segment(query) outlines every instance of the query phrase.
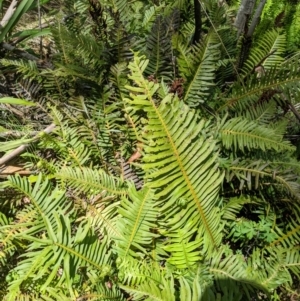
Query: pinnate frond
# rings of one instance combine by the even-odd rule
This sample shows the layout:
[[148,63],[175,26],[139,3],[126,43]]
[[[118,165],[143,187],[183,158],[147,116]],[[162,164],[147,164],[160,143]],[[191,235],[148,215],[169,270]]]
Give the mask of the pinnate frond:
[[293,151],[294,147],[287,141],[283,141],[282,135],[278,135],[274,130],[268,127],[242,117],[237,117],[228,120],[222,127],[220,132],[223,145],[228,149],[232,149],[235,151],[240,151],[244,152],[245,150],[260,149],[263,151],[273,149],[277,151]]
[[151,232],[157,227],[156,223],[158,212],[158,210],[155,205],[155,199],[153,191],[147,187],[137,192],[134,187],[131,187],[128,192],[128,198],[123,197],[119,209],[120,217],[117,222],[117,228],[119,233],[121,233],[121,237],[116,237],[117,242],[116,245],[116,251],[121,258],[126,258],[127,256],[138,257],[144,257],[147,253],[147,249],[150,249],[152,244],[153,240],[157,235]]
[[[220,234],[218,209],[216,206],[217,194],[222,178],[216,163],[215,142],[212,138],[202,135],[208,125],[204,120],[199,120],[198,115],[171,95],[167,95],[159,106],[154,97],[159,85],[148,81],[142,76],[148,61],[136,55],[130,66],[131,72],[130,78],[134,81],[134,85],[127,87],[131,94],[132,99],[128,99],[128,105],[136,110],[144,110],[148,116],[148,124],[146,125],[144,139],[145,143],[144,150],[144,157],[142,167],[146,171],[147,185],[158,191],[157,195],[160,199],[161,212],[166,218],[166,225],[174,230],[183,229],[189,220],[189,229],[199,228],[199,236],[204,235],[205,241],[205,249],[219,244],[221,238]],[[176,201],[180,204],[174,209]]]
[[[189,53],[182,47],[181,55],[178,61],[179,65],[180,75],[186,80],[184,100],[189,106],[194,107],[202,103],[207,101],[210,94],[211,89],[214,85],[215,73],[217,68],[216,65],[219,54],[218,48],[219,44],[217,37],[214,33],[210,33],[205,37],[204,41],[199,44],[194,46]],[[184,72],[188,69],[188,73]]]

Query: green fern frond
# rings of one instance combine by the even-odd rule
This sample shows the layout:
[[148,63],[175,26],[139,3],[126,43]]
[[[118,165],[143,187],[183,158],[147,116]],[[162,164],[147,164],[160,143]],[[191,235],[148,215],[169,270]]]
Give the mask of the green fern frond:
[[289,249],[295,246],[299,243],[300,239],[300,217],[299,206],[298,209],[295,205],[293,212],[293,214],[292,218],[286,218],[284,227],[282,229],[279,225],[274,229],[278,236],[278,238],[271,243],[270,246],[281,246],[286,249]]
[[299,199],[300,195],[300,186],[297,181],[298,177],[297,173],[290,170],[280,170],[276,164],[271,164],[270,162],[266,162],[259,160],[250,163],[246,161],[241,161],[240,163],[238,159],[231,163],[231,165],[227,171],[226,178],[228,182],[232,181],[235,176],[239,182],[239,187],[238,189],[242,190],[246,186],[248,190],[257,189],[261,186],[263,188],[265,183],[266,187],[270,185],[274,186],[278,191],[282,190],[290,195],[295,197]]
[[153,23],[157,14],[158,9],[157,8],[156,6],[151,6],[144,12],[144,16],[143,20],[142,25],[144,28],[144,29],[149,30]]
[[174,280],[171,274],[169,277],[162,277],[160,281],[150,280],[139,285],[135,287],[131,287],[123,285],[120,285],[120,287],[133,296],[134,300],[144,300],[145,296],[149,301],[164,301],[166,300],[171,301],[175,301],[175,297]]
[[[80,66],[84,65],[88,65],[93,68],[100,67],[103,63],[101,60],[103,53],[104,48],[102,44],[98,41],[90,34],[75,34],[70,32],[65,28],[59,25],[58,28],[52,28],[52,34],[54,38],[60,52],[60,56],[61,60],[65,63],[65,67],[67,70],[67,65],[70,64]],[[64,41],[62,44],[62,38]]]
[[[205,249],[218,245],[221,239],[218,218],[218,210],[216,206],[216,194],[223,177],[219,172],[215,160],[215,144],[214,140],[201,134],[206,131],[207,123],[203,120],[199,120],[197,114],[169,94],[158,107],[154,96],[160,85],[144,80],[143,73],[147,65],[148,61],[135,55],[134,62],[130,63],[131,74],[130,78],[135,82],[135,86],[127,87],[131,94],[132,100],[128,98],[128,105],[136,109],[144,110],[148,116],[148,124],[145,129],[144,142],[145,140],[144,157],[142,167],[146,172],[148,181],[147,186],[158,190],[157,195],[160,199],[161,212],[166,216],[166,225],[174,230],[182,229],[187,222],[191,220],[190,229],[199,228],[198,236],[205,235]],[[174,202],[178,202],[178,207],[174,208]]]
[[38,175],[34,188],[29,181],[17,175],[13,177],[10,176],[8,179],[10,187],[14,188],[28,198],[35,208],[38,213],[38,218],[46,224],[46,220],[43,218],[46,218],[47,214],[51,214],[53,219],[53,215],[55,212],[54,208],[63,208],[71,210],[71,206],[66,204],[66,201],[64,197],[64,191],[61,191],[57,188],[51,191],[51,186],[48,180],[42,180],[42,174]]
[[265,126],[241,117],[237,117],[228,120],[223,126],[220,131],[222,143],[228,149],[233,149],[236,151],[240,151],[244,152],[245,150],[260,149],[263,151],[273,149],[277,151],[294,151],[294,147],[287,141],[283,140],[281,135],[280,135],[272,129]]
[[125,26],[128,26],[129,20],[132,15],[130,14],[132,13],[131,9],[131,5],[128,5],[128,2],[125,0],[108,0],[110,1],[101,0],[100,2],[103,7],[110,7],[113,11],[114,14],[118,14],[118,15]]
[[95,170],[85,167],[86,168],[73,167],[75,168],[65,167],[63,169],[55,174],[55,178],[59,179],[67,185],[76,191],[87,193],[93,192],[93,194],[98,193],[96,194],[102,193],[104,198],[105,195],[118,196],[126,194],[126,188],[124,184],[118,179],[109,175],[103,170]]
[[244,111],[246,112],[241,112],[241,113],[246,119],[256,121],[258,125],[263,125],[267,126],[274,118],[274,116],[276,112],[276,105],[275,101],[271,101],[264,103],[258,104],[255,106],[250,107],[249,110]]
[[179,42],[176,48],[179,54],[177,58],[177,61],[179,70],[179,74],[182,76],[184,75],[186,79],[192,75],[193,65],[193,60],[191,60],[191,49],[189,45],[188,44],[184,44],[181,42]]
[[238,197],[235,197],[230,199],[228,203],[226,204],[225,205],[223,209],[223,219],[225,219],[235,221],[236,219],[237,214],[238,214],[245,204],[252,203],[253,203],[253,199],[252,201],[251,198],[246,196],[242,196]]
[[[256,248],[251,255],[248,260],[248,264],[253,267],[251,271],[252,272],[252,276],[256,278],[262,286],[268,288],[270,291],[280,286],[281,284],[289,282],[291,280],[291,276],[288,271],[284,266],[286,260],[284,259],[285,255],[282,249],[272,250],[267,248],[267,252],[257,249]],[[268,260],[262,260],[262,256],[263,257]]]
[[131,200],[124,198],[122,200],[119,208],[119,212],[122,217],[117,222],[117,228],[119,233],[123,233],[121,237],[117,237],[116,250],[118,254],[121,258],[126,258],[127,256],[138,257],[144,257],[147,253],[147,249],[151,248],[154,239],[157,235],[150,232],[157,227],[156,223],[158,212],[157,208],[155,208],[155,199],[153,191],[147,187],[137,192],[134,187],[131,187],[128,192],[128,196]]
[[284,249],[285,254],[284,255],[285,261],[283,265],[283,267],[287,268],[289,270],[295,275],[299,278],[300,272],[300,251],[299,246],[296,246],[290,249]]
[[[91,204],[87,207],[87,217],[92,217],[91,225],[96,232],[107,237],[108,240],[110,241],[114,240],[119,237],[122,238],[122,233],[120,233],[117,227],[117,222],[121,216],[118,213],[118,208],[120,205],[120,201],[113,199],[115,198],[109,199],[109,197],[104,198],[100,198],[98,203],[97,197],[99,196],[95,196],[96,201],[95,205],[92,198]],[[108,201],[112,201],[109,204]]]
[[196,228],[190,231],[188,226],[184,229],[180,229],[175,233],[168,233],[167,235],[169,239],[168,244],[163,248],[172,255],[166,260],[170,264],[180,269],[184,269],[194,267],[198,263],[199,263],[202,258],[200,251],[202,247],[203,243],[202,238],[194,238],[193,234],[195,234]]
[[15,67],[16,71],[22,74],[24,79],[27,78],[33,79],[37,79],[39,76],[39,72],[37,67],[37,63],[34,61],[26,61],[21,59],[15,60],[1,59],[1,63],[3,66],[10,67]]
[[[224,250],[220,250],[219,252],[214,254],[211,260],[211,264],[210,271],[214,276],[216,283],[218,287],[227,298],[224,300],[243,300],[241,297],[247,298],[249,301],[251,296],[255,295],[259,290],[266,293],[268,286],[262,283],[262,278],[258,279],[257,280],[260,269],[258,272],[254,263],[247,263],[242,255],[226,254],[228,255],[223,254]],[[223,280],[225,285],[222,285]],[[254,292],[256,287],[256,293]]]
[[180,289],[180,300],[192,301],[199,300],[207,300],[216,301],[216,299],[212,292],[213,290],[213,285],[212,277],[209,273],[204,265],[199,265],[196,271],[194,268],[192,271],[192,275],[185,275],[179,277]]
[[273,68],[277,68],[284,60],[283,56],[286,48],[286,38],[285,34],[281,34],[274,30],[268,32],[259,40],[259,44],[255,47],[252,48],[249,57],[245,63],[244,68],[243,66],[242,74],[246,75],[253,70],[253,68],[261,66],[266,70],[272,69]]
[[260,78],[254,75],[245,83],[242,85],[239,83],[235,83],[232,88],[232,93],[226,100],[225,104],[221,105],[218,109],[218,111],[222,111],[226,109],[233,109],[237,112],[240,112],[266,98],[271,98],[277,94],[283,98],[282,92],[291,89],[297,90],[299,86],[300,75],[299,74],[299,60],[297,55],[295,57],[284,62],[276,69],[270,69],[265,75]]
[[[9,300],[14,300],[14,298],[22,286],[26,286],[26,281],[30,278],[34,277],[35,281],[42,280],[41,292],[51,283],[57,280],[57,272],[61,267],[63,270],[63,278],[60,280],[66,282],[70,285],[74,279],[79,267],[86,266],[99,272],[97,279],[105,277],[110,271],[110,254],[107,249],[106,238],[101,241],[91,232],[90,223],[86,220],[76,226],[76,234],[73,235],[71,229],[73,210],[66,203],[65,192],[58,189],[53,190],[50,195],[51,185],[46,179],[43,183],[40,176],[32,189],[29,180],[18,177],[11,177],[9,180],[12,187],[21,191],[27,196],[35,207],[38,213],[35,217],[36,221],[28,230],[16,235],[16,237],[30,242],[28,249],[23,255],[24,258],[13,271],[19,276],[10,283],[8,291]],[[36,236],[40,231],[43,233]]]
[[[182,53],[181,58],[178,62],[179,66],[179,70],[181,71],[180,76],[184,78],[186,82],[185,85],[184,101],[190,106],[193,107],[200,105],[199,104],[207,101],[210,94],[210,91],[214,84],[213,82],[215,78],[216,68],[216,64],[219,57],[219,42],[217,37],[214,33],[210,33],[205,37],[204,41],[199,44],[194,46],[191,51],[191,52],[186,59],[187,54]],[[185,75],[185,69],[193,69]]]
[[0,260],[0,266],[3,267],[7,264],[8,260],[16,253],[17,247],[15,243],[14,242],[14,237],[16,232],[18,232],[18,228],[21,228],[19,227],[11,227],[12,223],[12,221],[8,219],[4,213],[0,212],[0,239],[1,243]]
[[149,64],[147,65],[146,74],[153,75],[157,78],[161,78],[162,76],[166,78],[172,78],[172,74],[174,73],[174,67],[172,45],[171,40],[172,36],[177,29],[179,20],[179,14],[177,10],[174,10],[170,15],[166,17],[159,15],[156,19],[151,30],[151,32],[147,39],[146,52],[147,56],[149,59]]

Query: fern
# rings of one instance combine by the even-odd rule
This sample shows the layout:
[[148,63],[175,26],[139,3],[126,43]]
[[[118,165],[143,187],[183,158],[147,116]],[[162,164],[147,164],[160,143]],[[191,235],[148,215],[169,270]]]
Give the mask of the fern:
[[145,188],[137,193],[132,187],[129,191],[129,197],[132,199],[132,203],[127,199],[123,199],[120,205],[119,212],[123,218],[118,219],[117,226],[118,232],[122,234],[121,238],[117,238],[116,251],[121,258],[126,258],[127,256],[140,257],[147,255],[147,249],[152,246],[152,242],[156,235],[150,233],[151,229],[156,229],[156,222],[157,210],[154,205],[155,201],[153,192],[149,188]]
[[277,132],[269,128],[262,125],[258,125],[256,122],[248,120],[245,118],[236,117],[229,120],[223,126],[220,132],[222,141],[226,148],[232,148],[236,151],[239,150],[243,152],[246,148],[249,150],[259,148],[263,151],[270,149],[273,149],[277,151],[287,150],[288,151],[293,151],[294,147],[287,141],[282,141],[282,136],[277,134]]
[[[183,63],[181,67],[179,64],[180,75],[184,78],[186,82],[185,87],[185,91],[184,100],[189,106],[193,107],[197,106],[202,103],[207,101],[210,94],[210,91],[213,86],[213,81],[215,77],[216,63],[218,56],[219,52],[218,47],[218,41],[215,35],[212,33],[207,35],[206,39],[200,45],[196,45],[192,50],[190,55],[186,58],[182,57],[182,59],[178,61]],[[190,69],[191,71],[186,73],[184,69]]]
[[[67,15],[56,22],[50,32],[49,56],[35,63],[17,60],[19,51],[3,54],[1,93],[6,96],[16,95],[32,99],[43,114],[37,117],[38,127],[28,115],[40,113],[37,109],[21,109],[23,116],[14,126],[19,107],[5,107],[1,113],[3,128],[0,137],[0,150],[7,152],[23,143],[31,143],[26,153],[4,167],[22,166],[31,176],[9,176],[0,169],[1,184],[0,227],[0,264],[3,271],[0,283],[0,298],[4,300],[154,300],[219,300],[286,299],[285,290],[296,291],[299,275],[299,167],[295,146],[288,139],[292,136],[297,138],[299,127],[296,123],[299,93],[299,54],[295,53],[286,59],[286,54],[291,52],[290,42],[296,39],[287,28],[296,28],[295,19],[287,19],[297,8],[290,3],[270,1],[253,37],[250,54],[242,70],[236,68],[239,57],[243,56],[233,24],[239,1],[201,0],[201,36],[199,44],[191,46],[195,29],[193,2],[184,0],[170,1],[80,1],[66,0],[60,9]],[[35,140],[23,130],[40,128],[43,124],[54,123],[56,130]],[[15,137],[6,132],[9,127],[19,130]],[[276,18],[286,4],[287,16]],[[272,26],[275,19],[283,22],[280,28]],[[27,41],[21,45],[28,49]]]
[[145,72],[150,75],[154,75],[155,77],[159,78],[163,76],[167,78],[171,78],[174,71],[172,67],[173,61],[171,38],[173,33],[177,30],[179,19],[179,15],[177,10],[174,10],[170,15],[164,18],[162,15],[158,16],[151,30],[151,33],[147,41],[147,48],[146,52],[149,58],[149,63]]
[[[17,177],[10,179],[12,186],[24,192],[36,208],[38,213],[33,224],[27,231],[14,235],[17,238],[30,241],[25,257],[14,270],[17,275],[17,279],[11,282],[8,293],[8,300],[14,300],[21,287],[25,287],[28,279],[34,277],[36,282],[39,279],[43,279],[43,284],[40,291],[44,291],[50,283],[57,279],[58,269],[63,268],[63,277],[59,282],[63,281],[70,284],[74,279],[79,267],[85,265],[100,271],[99,278],[103,277],[110,272],[110,254],[107,253],[105,240],[100,242],[90,229],[90,224],[86,222],[79,224],[75,236],[71,233],[72,211],[70,205],[65,205],[64,191],[55,190],[49,196],[50,185],[48,181],[43,182],[40,176],[33,189],[30,188],[27,181]],[[35,237],[34,234],[38,234],[43,229],[44,233]],[[88,250],[85,249],[88,244],[89,246]]]
[[[196,114],[180,103],[169,94],[158,107],[153,97],[159,86],[144,79],[142,73],[147,65],[147,61],[136,56],[134,62],[129,65],[132,71],[130,78],[135,81],[136,87],[132,86],[128,87],[130,91],[141,94],[136,96],[132,95],[133,99],[127,101],[130,106],[146,110],[149,122],[146,128],[148,134],[144,138],[148,142],[144,148],[145,155],[143,167],[146,172],[146,178],[149,179],[146,185],[159,190],[158,196],[162,198],[161,211],[166,217],[172,212],[173,218],[165,223],[174,230],[183,228],[188,219],[193,221],[190,227],[200,227],[198,234],[204,236],[206,241],[218,246],[220,235],[216,230],[218,226],[217,219],[211,220],[211,213],[217,214],[217,209],[214,205],[216,201],[215,196],[222,177],[217,170],[215,159],[211,154],[214,148],[214,141],[210,139],[205,140],[200,138],[198,143],[192,143],[193,139],[200,136],[201,131],[205,131],[205,121],[198,122]],[[182,198],[183,206],[174,212],[173,203]],[[163,130],[156,131],[158,123]],[[166,176],[172,169],[172,176]],[[212,246],[207,244],[205,249]]]
[[262,66],[265,70],[269,70],[278,67],[283,61],[283,55],[286,48],[286,38],[284,34],[280,34],[275,31],[268,31],[260,41],[260,43],[257,47],[253,47],[251,51],[248,59],[245,63],[244,67],[241,74],[248,74],[249,72],[253,72],[255,67]]

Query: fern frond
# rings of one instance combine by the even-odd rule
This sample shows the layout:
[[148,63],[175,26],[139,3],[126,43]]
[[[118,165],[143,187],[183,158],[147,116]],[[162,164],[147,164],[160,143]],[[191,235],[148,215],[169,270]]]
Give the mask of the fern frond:
[[220,131],[222,142],[227,149],[233,148],[236,151],[242,151],[254,149],[260,149],[263,151],[273,149],[277,151],[294,151],[294,147],[288,141],[284,141],[280,135],[272,129],[265,126],[241,117],[237,117],[228,120],[223,126]]
[[256,121],[258,125],[263,125],[267,126],[274,118],[274,116],[276,112],[276,105],[275,101],[271,101],[269,102],[261,103],[251,107],[247,110],[245,112],[241,112],[241,113],[246,119]]
[[179,14],[177,10],[174,10],[169,16],[165,17],[159,15],[156,19],[151,30],[151,32],[147,39],[147,48],[146,52],[149,59],[149,64],[147,65],[146,74],[153,75],[157,78],[161,78],[162,76],[168,78],[172,78],[172,73],[174,73],[172,44],[171,41],[172,34],[177,30],[179,19]]
[[175,297],[174,280],[171,274],[169,277],[162,277],[160,281],[150,280],[139,285],[135,287],[131,287],[123,285],[120,285],[120,287],[133,296],[134,300],[144,300],[145,296],[150,301],[164,301],[166,300],[171,301],[175,301]]
[[179,42],[176,48],[179,54],[177,58],[179,73],[181,76],[185,76],[185,80],[186,79],[191,76],[193,68],[193,60],[191,60],[191,55],[192,55],[190,46],[188,44],[184,44],[181,42]]
[[188,226],[186,229],[180,229],[175,233],[170,233],[166,235],[169,237],[168,245],[163,248],[172,255],[167,259],[168,263],[180,269],[184,269],[194,267],[202,258],[202,257],[199,251],[202,248],[203,242],[201,238],[194,238],[193,235],[195,233],[196,229],[190,231]]
[[256,75],[251,77],[243,86],[239,83],[234,84],[232,88],[232,93],[226,100],[225,104],[221,105],[218,109],[218,111],[222,111],[227,108],[233,109],[237,112],[241,112],[250,106],[264,100],[264,98],[272,98],[276,94],[280,94],[280,88],[282,92],[283,91],[291,89],[295,90],[299,88],[299,82],[300,78],[299,71],[299,65],[300,61],[297,55],[293,60],[289,60],[283,63],[276,69],[271,69],[263,76],[258,79]]
[[157,227],[156,223],[158,212],[157,208],[155,208],[155,199],[153,191],[147,187],[146,187],[138,192],[132,186],[128,192],[128,196],[131,200],[124,198],[121,202],[119,209],[119,213],[123,216],[117,221],[117,226],[118,232],[122,234],[122,236],[117,238],[116,251],[121,258],[126,258],[127,256],[138,257],[144,257],[147,253],[147,249],[151,248],[153,240],[157,235],[151,232],[151,229],[155,229]]
[[271,243],[270,246],[281,246],[287,250],[294,247],[298,245],[300,241],[300,214],[299,207],[295,205],[293,212],[293,216],[285,219],[285,225],[282,225],[282,227],[278,226],[274,229],[278,236],[278,238]]
[[[122,233],[120,233],[117,227],[117,222],[121,216],[118,213],[118,208],[120,205],[120,201],[113,199],[111,203],[108,203],[108,198],[103,198],[105,199],[100,199],[99,203],[94,204],[92,199],[91,205],[88,206],[88,211],[86,215],[89,218],[91,218],[91,225],[97,234],[98,233],[104,236],[110,241],[114,240],[119,237],[122,238]],[[105,205],[102,204],[105,202]]]
[[[210,271],[214,276],[216,282],[219,288],[226,297],[227,295],[228,300],[243,300],[240,296],[247,297],[249,301],[251,296],[255,295],[255,287],[257,292],[259,290],[267,292],[268,285],[259,282],[263,279],[257,279],[258,277],[254,263],[251,266],[251,263],[247,264],[247,263],[242,255],[226,254],[228,255],[223,254],[224,250],[220,250],[219,252],[214,254],[213,258],[211,260],[211,264]],[[221,285],[223,281],[225,285]]]
[[235,221],[237,215],[240,211],[243,208],[244,204],[253,203],[253,202],[250,197],[244,196],[239,197],[231,198],[228,203],[224,205],[223,212],[224,212],[222,217],[225,219]]
[[242,190],[246,186],[250,190],[254,189],[263,188],[265,184],[267,188],[270,184],[279,191],[282,190],[290,195],[295,197],[299,199],[300,195],[300,186],[298,182],[297,183],[298,175],[294,171],[283,169],[279,169],[277,165],[271,163],[258,160],[251,163],[244,161],[239,162],[237,158],[231,165],[228,170],[226,175],[226,179],[230,182],[235,176],[239,181],[239,189]]
[[123,22],[124,26],[128,26],[130,23],[130,21],[129,21],[132,15],[131,6],[130,4],[129,6],[126,0],[109,0],[111,1],[100,0],[101,5],[104,7],[110,7],[113,11],[114,13],[118,15],[122,22]]
[[246,75],[253,70],[253,68],[261,66],[266,70],[269,70],[273,68],[277,68],[284,60],[283,56],[286,48],[286,38],[285,34],[281,34],[274,30],[268,32],[259,40],[259,44],[251,49],[249,57],[245,63],[244,68],[243,66],[242,74]]
[[[134,62],[130,63],[131,73],[130,78],[134,81],[136,86],[128,86],[132,99],[128,99],[128,104],[136,110],[144,110],[148,116],[148,124],[145,129],[144,163],[141,165],[147,174],[148,183],[146,185],[159,191],[157,195],[160,199],[161,212],[166,216],[166,225],[175,231],[183,229],[190,219],[189,229],[199,228],[198,236],[204,235],[205,249],[218,245],[221,239],[218,218],[218,210],[216,206],[216,194],[222,179],[215,162],[214,148],[215,143],[212,138],[204,137],[201,133],[206,131],[207,125],[204,120],[199,120],[197,114],[169,94],[158,107],[154,95],[160,85],[144,80],[143,73],[147,65],[148,61],[135,55]],[[174,210],[174,202],[181,204]]]
[[144,16],[143,20],[142,25],[144,28],[149,30],[153,23],[155,19],[157,12],[157,7],[153,6],[151,6],[144,12]]
[[[277,288],[282,284],[291,281],[291,276],[288,271],[288,270],[283,267],[286,261],[284,258],[285,255],[282,249],[272,250],[267,248],[267,252],[257,249],[256,248],[251,255],[248,260],[248,264],[253,267],[251,271],[253,277],[255,277],[263,287],[266,287],[270,291]],[[268,260],[263,260],[263,258],[266,259]]]
[[291,271],[294,275],[299,278],[300,272],[300,251],[299,247],[295,246],[290,249],[284,249],[284,255],[285,261],[283,265],[284,268],[286,268]]
[[216,300],[214,297],[212,292],[213,290],[212,284],[213,284],[212,278],[207,269],[205,265],[201,265],[197,267],[197,270],[193,269],[191,275],[185,275],[179,277],[180,289],[180,300],[192,301],[199,300]]
[[103,193],[103,197],[106,195],[122,195],[126,193],[126,188],[122,182],[118,179],[114,177],[108,175],[105,171],[101,170],[94,170],[90,168],[80,168],[76,167],[74,168],[66,167],[54,175],[54,176],[62,181],[67,185],[76,191],[88,193],[92,190],[95,193]]
[[16,71],[22,74],[24,79],[28,78],[32,79],[36,79],[39,75],[39,74],[36,61],[26,61],[21,59],[17,60],[15,60],[1,59],[1,63],[3,66],[12,67],[12,66],[15,67]]
[[[182,52],[181,59],[178,61],[179,65],[180,75],[184,78],[186,82],[185,87],[184,100],[189,106],[194,107],[199,105],[199,104],[207,101],[210,94],[210,90],[214,85],[213,81],[214,81],[216,69],[216,65],[219,55],[219,49],[218,51],[219,42],[216,35],[213,33],[209,33],[205,38],[203,42],[198,45],[194,46],[188,58],[186,60],[184,57],[184,52]],[[183,72],[187,69],[192,69],[192,70],[186,74]],[[192,74],[189,76],[190,72]]]
[[[43,183],[40,176],[33,189],[28,180],[17,177],[10,177],[11,186],[23,192],[30,200],[39,214],[35,216],[36,222],[26,231],[15,236],[29,242],[29,246],[27,250],[23,255],[24,259],[20,261],[17,267],[13,271],[19,276],[10,283],[8,291],[9,300],[14,300],[14,298],[22,286],[26,286],[26,281],[30,278],[34,278],[36,281],[41,280],[41,292],[51,283],[57,280],[57,272],[61,267],[63,270],[63,277],[60,281],[67,283],[70,287],[79,267],[86,266],[99,272],[98,279],[110,273],[110,254],[107,249],[106,239],[100,241],[90,228],[90,223],[87,219],[77,226],[75,235],[71,232],[72,217],[73,211],[70,205],[66,205],[65,192],[58,189],[53,190],[50,195],[51,185],[46,179]],[[43,234],[33,235],[43,229]]]

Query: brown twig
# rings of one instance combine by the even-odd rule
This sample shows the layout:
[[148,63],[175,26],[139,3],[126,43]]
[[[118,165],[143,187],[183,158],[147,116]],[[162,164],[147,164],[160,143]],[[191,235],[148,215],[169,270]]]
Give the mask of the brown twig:
[[253,73],[258,70],[256,69],[261,66],[262,66],[262,65],[266,59],[274,54],[277,50],[275,49],[273,50],[261,59],[253,68],[251,72],[252,73]]
[[292,103],[289,103],[288,106],[289,108],[293,113],[298,120],[299,122],[300,120],[300,115],[296,108],[295,107]]
[[17,49],[16,47],[11,45],[11,44],[4,42],[2,42],[1,45],[1,47],[9,51],[11,51],[26,59],[33,61],[38,61],[41,60],[37,57],[25,51]]
[[0,28],[3,28],[8,22],[12,16],[16,9],[17,8],[18,0],[12,0],[12,1],[3,18],[0,23]]
[[[19,147],[7,154],[3,156],[0,160],[0,166],[6,163],[17,156],[18,156],[23,152],[26,150],[29,145],[30,144],[26,144],[19,146]],[[43,132],[48,134],[54,130],[55,126],[55,124],[52,124],[50,125],[42,131]],[[40,133],[33,138],[33,141],[39,139],[41,131]]]

